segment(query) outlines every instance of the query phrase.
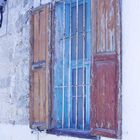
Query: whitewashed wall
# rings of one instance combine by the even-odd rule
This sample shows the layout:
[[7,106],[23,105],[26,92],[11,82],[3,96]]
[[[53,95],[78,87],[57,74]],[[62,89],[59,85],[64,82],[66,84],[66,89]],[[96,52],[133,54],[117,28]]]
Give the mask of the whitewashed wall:
[[[28,100],[29,78],[28,80],[29,73],[28,69],[29,65],[28,63],[29,59],[29,23],[27,10],[29,10],[32,6],[36,7],[42,4],[49,2],[51,0],[41,0],[43,1],[35,0],[16,0],[9,0],[8,4],[8,8],[5,13],[4,25],[2,29],[0,29],[0,139],[5,140],[47,140],[73,140],[77,138],[58,136],[35,132],[34,133],[29,129],[28,122]],[[122,67],[122,101],[123,111],[122,109],[123,117],[122,128],[123,132],[122,136],[122,140],[140,140],[139,131],[140,133],[140,0],[122,0],[122,45],[123,49],[122,56],[123,60]],[[113,140],[111,139],[102,137],[101,140]]]

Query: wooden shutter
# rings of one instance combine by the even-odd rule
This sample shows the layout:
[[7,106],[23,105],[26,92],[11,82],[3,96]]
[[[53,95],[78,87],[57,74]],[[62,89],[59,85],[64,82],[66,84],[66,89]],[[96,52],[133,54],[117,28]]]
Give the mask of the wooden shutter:
[[121,137],[121,98],[120,94],[121,76],[121,42],[120,44],[121,38],[120,40],[121,36],[120,28],[121,30],[120,17],[120,1],[118,0],[92,0],[92,44],[93,48],[92,67],[92,78],[91,101],[91,133],[94,135],[106,136],[108,137],[117,138]]
[[50,104],[50,97],[49,93],[50,89],[50,55],[49,51],[50,45],[51,21],[50,6],[49,4],[47,5],[42,7],[37,10],[34,11],[31,20],[31,32],[32,30],[31,38],[32,36],[31,42],[32,46],[31,55],[31,75],[30,82],[31,86],[30,95],[30,127],[34,129],[40,129],[38,130],[48,129],[50,124],[50,110],[49,112]]

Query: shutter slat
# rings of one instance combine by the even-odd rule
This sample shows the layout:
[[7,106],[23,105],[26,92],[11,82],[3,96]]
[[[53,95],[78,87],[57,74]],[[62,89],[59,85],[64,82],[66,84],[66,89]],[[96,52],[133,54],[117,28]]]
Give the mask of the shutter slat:
[[34,28],[33,26],[34,32],[34,36],[33,34],[34,38],[34,43],[32,44],[34,44],[33,48],[34,54],[33,52],[34,56],[33,54],[34,62],[37,62],[39,59],[39,53],[38,55],[39,49],[39,12],[35,14],[33,19],[34,19],[33,23],[34,21]]
[[40,115],[40,120],[41,122],[45,122],[46,114],[46,110],[45,112],[46,108],[45,103],[46,105],[46,99],[45,101],[46,97],[45,99],[46,95],[46,75],[45,77],[46,73],[45,70],[41,70],[40,73],[40,111],[39,109]]
[[120,138],[121,136],[121,117],[120,113],[121,109],[120,88],[121,81],[120,83],[121,77],[120,69],[121,63],[121,59],[120,32],[121,27],[120,20],[120,1],[118,0],[93,0],[92,3],[92,27],[93,25],[92,32],[93,51],[92,62],[92,77],[91,100],[91,134],[96,135],[104,136],[114,138]]
[[39,114],[40,98],[40,94],[39,90],[40,86],[39,88],[40,85],[39,72],[34,72],[33,75],[34,75],[33,78],[34,76],[33,83],[33,104],[34,110],[33,108],[34,113],[33,111],[34,117],[33,116],[34,120],[36,120],[36,122],[39,122],[40,119]]
[[47,5],[37,11],[34,12],[32,16],[32,21],[31,25],[32,25],[32,50],[33,48],[32,53],[33,51],[31,62],[31,80],[30,103],[30,127],[36,129],[44,130],[45,129],[49,129],[50,125],[50,116],[49,111],[50,107],[49,102],[49,97],[50,77],[50,65],[49,51],[50,43],[50,32],[47,31],[50,30],[51,27],[50,22],[51,15],[50,4]]
[[[51,38],[51,17],[52,19],[51,15],[50,8],[46,7],[45,10],[45,26],[46,24],[45,31],[45,36],[44,41],[45,39],[45,45],[49,47],[47,47],[46,46],[45,51],[46,67],[47,67],[46,70],[46,74],[45,78],[47,79],[46,82],[46,91],[45,102],[46,100],[45,105],[45,107],[49,109],[45,110],[46,114],[45,112],[46,117],[46,119],[45,117],[46,122],[50,122],[50,117],[51,113],[50,108],[51,110],[51,103],[50,99],[51,101],[50,94],[50,82],[51,84],[50,76],[51,78],[50,73],[50,68],[49,68],[51,61],[51,56],[49,52],[50,51],[50,47],[48,46],[50,46]],[[50,123],[48,123],[49,128],[50,127]]]
[[39,49],[39,55],[40,61],[44,60],[45,58],[45,49],[46,51],[45,47],[46,43],[45,45],[46,41],[45,42],[46,34],[46,29],[45,31],[46,27],[45,23],[46,25],[45,20],[46,15],[45,14],[46,10],[44,8],[44,10],[40,12],[40,49],[39,47],[40,51]]

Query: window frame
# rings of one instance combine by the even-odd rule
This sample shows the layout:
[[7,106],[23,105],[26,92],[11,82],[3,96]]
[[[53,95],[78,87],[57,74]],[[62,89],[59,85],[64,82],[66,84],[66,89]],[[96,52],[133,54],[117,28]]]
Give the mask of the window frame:
[[[54,125],[52,121],[52,112],[53,100],[51,94],[52,93],[54,93],[53,88],[52,86],[54,81],[53,80],[53,70],[52,70],[54,65],[53,60],[54,62],[54,43],[55,43],[54,39],[55,29],[52,27],[55,27],[55,19],[54,21],[55,14],[54,16],[55,10],[55,2],[53,3],[48,3],[44,5],[42,5],[32,10],[32,14],[37,11],[40,10],[45,7],[49,4],[51,5],[51,30],[50,47],[50,54],[51,60],[50,65],[51,63],[50,70],[50,88],[49,92],[50,96],[49,102],[50,106],[50,124],[51,124],[49,129],[45,129],[47,133],[51,134],[60,135],[66,135],[70,136],[83,138],[87,138],[91,139],[92,138],[96,139],[100,139],[100,136],[93,136],[92,132],[91,134],[92,129],[88,131],[84,132],[76,131],[77,132],[72,131],[68,131],[59,129],[54,129],[53,127]],[[119,21],[119,25],[115,28],[119,28],[118,29],[117,35],[120,40],[116,43],[118,44],[120,48],[117,49],[120,49],[120,53],[119,70],[119,77],[120,81],[119,82],[119,86],[120,86],[118,90],[119,90],[119,97],[120,95],[119,102],[119,110],[120,114],[119,119],[119,128],[120,134],[121,132],[121,58],[122,60],[121,55],[121,0],[118,0],[119,2],[120,9],[119,9],[120,19],[118,19]],[[93,9],[92,5],[93,3],[91,2],[91,18],[93,21],[93,11],[96,9]],[[95,31],[97,29],[93,29],[94,22],[93,24],[92,22],[91,27],[91,32]],[[93,46],[95,39],[92,38],[91,41],[92,41],[91,45]],[[31,45],[33,42],[32,37],[31,39]],[[37,130],[42,131],[42,130],[37,128]],[[32,28],[31,30],[31,37],[32,35]],[[91,70],[93,65],[93,63],[91,66]],[[33,130],[34,128],[31,127],[31,123],[30,126]],[[119,133],[119,135],[121,139],[121,134],[120,135]],[[93,53],[91,55],[93,58]],[[106,136],[109,137],[111,136]],[[93,47],[92,48],[93,50]],[[32,55],[32,52],[31,53]]]

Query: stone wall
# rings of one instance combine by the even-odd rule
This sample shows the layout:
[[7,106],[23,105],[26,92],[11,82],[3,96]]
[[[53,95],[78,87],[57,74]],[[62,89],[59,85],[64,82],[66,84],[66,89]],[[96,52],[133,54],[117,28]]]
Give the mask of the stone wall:
[[4,14],[4,19],[3,26],[0,30],[0,122],[10,123],[15,124],[28,124],[28,105],[29,85],[29,52],[30,48],[29,35],[29,10],[33,5],[33,4],[32,0],[9,0]]
[[29,104],[29,65],[30,43],[30,20],[29,22],[30,14],[30,10],[33,8],[46,3],[50,1],[48,0],[8,0],[5,11],[4,16],[3,25],[1,29],[0,30],[0,122],[10,123],[15,124],[28,124],[29,116],[29,112],[28,108]]

